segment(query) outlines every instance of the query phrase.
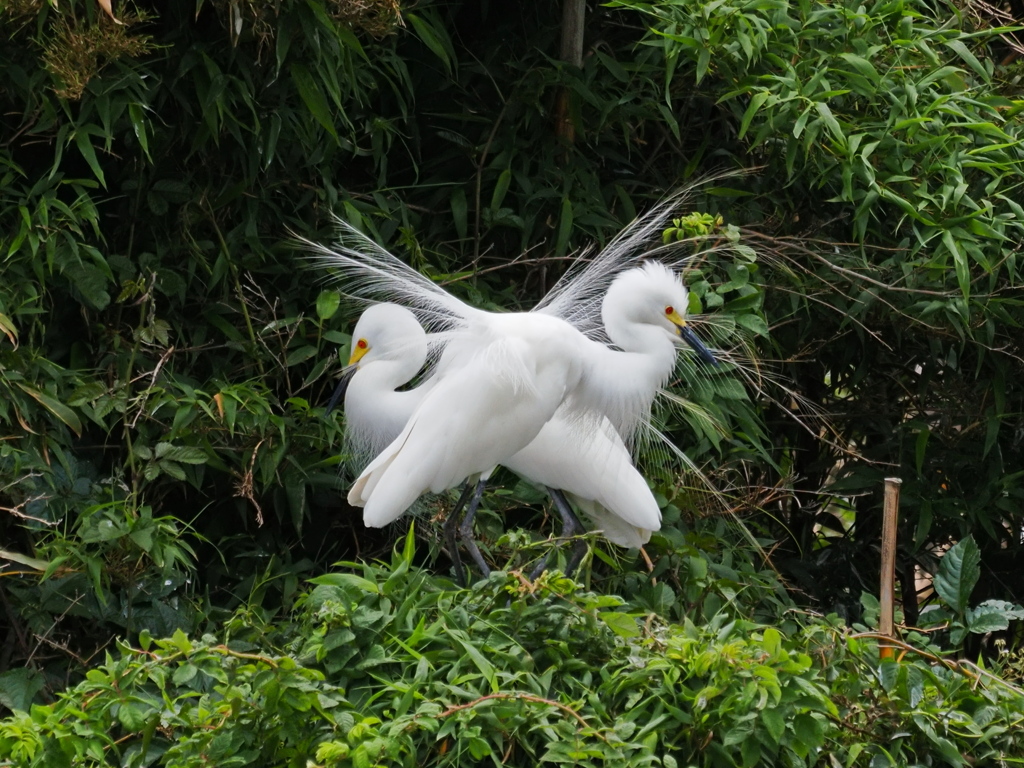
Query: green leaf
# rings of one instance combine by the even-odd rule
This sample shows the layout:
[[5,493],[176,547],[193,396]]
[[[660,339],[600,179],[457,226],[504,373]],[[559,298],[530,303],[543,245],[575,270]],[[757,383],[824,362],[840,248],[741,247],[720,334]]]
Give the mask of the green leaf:
[[492,211],[497,211],[501,206],[510,184],[512,176],[510,169],[504,169],[499,177],[492,195],[491,206]]
[[359,591],[374,594],[379,594],[379,589],[376,583],[355,575],[346,573],[332,573],[309,579],[310,583],[321,585],[354,588]]
[[119,705],[117,715],[119,721],[124,729],[128,732],[136,732],[141,730],[146,723],[148,712],[133,702],[126,702]]
[[776,707],[769,706],[761,710],[760,716],[762,724],[775,745],[777,745],[780,741],[786,729],[786,724],[782,712]]
[[818,102],[814,105],[816,109],[835,139],[841,141],[845,141],[845,136],[838,122],[832,112],[827,103],[823,102]]
[[953,257],[958,284],[964,299],[969,299],[971,287],[970,282],[971,277],[966,254],[958,247],[955,239],[951,231],[945,229],[942,234],[942,242]]
[[940,561],[939,567],[934,579],[934,587],[944,602],[959,615],[964,615],[967,609],[970,595],[980,576],[980,551],[972,536],[969,535],[947,551]]
[[767,338],[769,335],[769,328],[765,320],[759,314],[749,313],[736,315],[735,319],[737,324],[748,329],[758,335]]
[[568,196],[564,196],[562,202],[555,251],[556,256],[563,256],[566,252],[573,224],[573,208],[571,200]]
[[406,10],[403,14],[404,19],[410,22],[415,33],[444,64],[447,71],[451,74],[454,54],[451,44],[440,25],[435,26],[417,14]]
[[795,737],[809,750],[815,750],[820,748],[824,743],[825,731],[823,722],[810,713],[802,713],[795,717],[792,724]]
[[927,426],[923,426],[918,433],[915,442],[915,465],[919,475],[922,471],[923,463],[927,444],[931,434],[930,430]]
[[627,639],[637,637],[641,634],[635,618],[629,614],[617,612],[598,612],[598,618],[603,622],[617,635]]
[[468,233],[467,202],[465,191],[462,187],[455,189],[451,196],[450,203],[453,219],[459,239],[465,239]]
[[984,602],[966,612],[967,628],[969,632],[979,634],[1006,629],[1010,621],[1024,618],[1024,608],[1015,604],[1001,600],[992,599]]
[[45,677],[36,670],[24,667],[9,670],[0,674],[0,704],[11,710],[28,711],[36,694],[40,692],[45,685]]
[[738,138],[743,138],[751,122],[759,109],[772,94],[767,90],[763,90],[753,96],[742,118],[738,134]]
[[91,308],[98,310],[104,310],[110,303],[111,297],[107,289],[109,282],[107,275],[94,264],[80,263],[68,264],[62,269],[63,273],[72,284],[74,288]]
[[944,42],[952,50],[986,83],[989,79],[989,73],[975,55],[970,51],[962,40],[956,39]]
[[182,463],[193,464],[205,464],[209,459],[209,455],[204,449],[194,446],[176,446],[170,443],[164,442],[157,443],[155,454],[157,459],[165,459]]
[[323,93],[306,67],[299,63],[293,63],[290,68],[291,77],[303,101],[310,112],[329,134],[337,140],[338,137],[326,98]]
[[96,178],[105,189],[106,187],[105,178],[91,141],[90,132],[82,128],[75,132],[75,141],[79,151],[88,164]]
[[318,353],[318,349],[314,346],[310,345],[304,345],[289,352],[286,358],[286,366],[292,367],[301,363],[313,357]]
[[321,320],[325,320],[329,319],[335,315],[340,306],[341,300],[340,294],[335,290],[325,290],[320,293],[316,302],[316,311],[318,316]]
[[80,420],[73,410],[56,399],[22,383],[18,382],[18,386],[24,391],[39,402],[45,408],[49,411],[65,424],[77,435],[81,435],[82,426]]
[[20,564],[41,572],[45,572],[49,567],[49,562],[44,560],[34,558],[12,551],[0,548],[0,559],[4,559],[16,563]]

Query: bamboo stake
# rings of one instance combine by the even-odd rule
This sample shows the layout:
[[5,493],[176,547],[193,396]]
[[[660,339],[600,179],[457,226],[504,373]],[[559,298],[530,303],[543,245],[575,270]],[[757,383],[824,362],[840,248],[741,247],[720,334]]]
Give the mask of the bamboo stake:
[[[884,482],[884,499],[881,556],[879,634],[890,638],[894,637],[895,562],[896,556],[897,524],[901,478],[886,478]],[[879,654],[881,659],[892,658],[894,654],[894,646],[879,642]]]
[[[561,60],[577,68],[582,68],[586,4],[586,0],[563,0],[563,13],[560,55]],[[569,113],[569,93],[567,88],[562,87],[557,94],[554,113],[556,134],[568,144],[575,143],[575,128]]]

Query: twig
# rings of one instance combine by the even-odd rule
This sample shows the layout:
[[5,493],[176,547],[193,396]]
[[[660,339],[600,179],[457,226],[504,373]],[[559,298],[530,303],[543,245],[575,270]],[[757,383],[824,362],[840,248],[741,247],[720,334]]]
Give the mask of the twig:
[[[474,707],[488,700],[524,700],[534,703],[545,704],[557,708],[570,715],[584,728],[590,727],[584,718],[577,712],[568,706],[556,701],[524,693],[504,693],[500,692],[486,695],[465,704],[453,706],[438,715],[438,719],[445,718],[457,712]],[[608,741],[603,735],[595,731],[596,735],[603,740]]]
[[[161,369],[175,350],[174,346],[170,346],[163,354],[150,375],[150,383],[145,392],[144,392],[138,405],[138,411],[129,426],[134,429],[138,421],[145,409],[144,407],[155,385],[156,379]],[[142,376],[132,380],[132,384],[136,380]]]

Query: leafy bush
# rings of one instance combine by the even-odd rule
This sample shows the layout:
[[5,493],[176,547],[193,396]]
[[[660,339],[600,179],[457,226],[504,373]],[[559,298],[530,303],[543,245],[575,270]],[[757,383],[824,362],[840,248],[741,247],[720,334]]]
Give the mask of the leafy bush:
[[554,572],[533,586],[514,573],[497,572],[467,592],[414,566],[412,532],[390,565],[351,565],[315,580],[290,619],[270,626],[239,613],[219,633],[192,640],[180,631],[161,641],[142,633],[139,649],[124,645],[53,705],[37,705],[0,723],[0,757],[16,765],[308,765],[535,765],[542,763],[585,765],[879,765],[995,763],[1024,756],[1014,732],[1024,701],[1022,692],[971,666],[956,666],[910,646],[903,660],[878,662],[874,636],[847,628],[833,618],[806,622],[793,615],[776,629],[744,619],[742,601],[720,611],[699,626],[687,618],[679,625],[622,598],[589,593]]

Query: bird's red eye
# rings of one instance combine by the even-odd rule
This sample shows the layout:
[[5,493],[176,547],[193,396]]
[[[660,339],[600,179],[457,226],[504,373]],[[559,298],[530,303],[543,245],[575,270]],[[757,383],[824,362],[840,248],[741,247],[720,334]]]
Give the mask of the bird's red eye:
[[665,314],[670,316],[671,315],[675,312],[674,308],[671,306],[667,306],[665,309]]
[[367,347],[367,343],[365,339],[359,339],[356,345],[359,349],[366,349]]

